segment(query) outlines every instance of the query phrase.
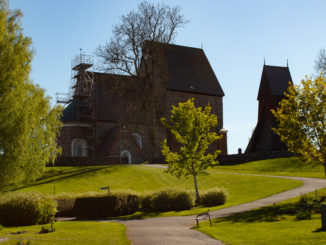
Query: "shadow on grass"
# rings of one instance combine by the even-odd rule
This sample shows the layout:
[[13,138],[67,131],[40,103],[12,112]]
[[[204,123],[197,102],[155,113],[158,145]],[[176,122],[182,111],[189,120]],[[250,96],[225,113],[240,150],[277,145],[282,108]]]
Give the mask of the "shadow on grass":
[[42,177],[42,179],[32,183],[28,183],[21,186],[16,187],[12,186],[9,190],[11,191],[15,191],[30,187],[37,186],[67,179],[80,178],[84,176],[90,177],[91,176],[96,174],[96,172],[102,170],[106,168],[106,173],[113,172],[114,168],[110,166],[111,168],[110,170],[108,166],[97,166],[95,167],[76,167],[75,166],[73,170],[51,170]]
[[295,209],[295,205],[291,203],[287,204],[283,204],[274,206],[270,206],[257,209],[245,212],[222,218],[215,220],[214,223],[218,223],[226,221],[233,222],[251,222],[249,223],[256,222],[272,222],[281,220],[283,218],[280,216],[287,214],[287,215],[296,213]]

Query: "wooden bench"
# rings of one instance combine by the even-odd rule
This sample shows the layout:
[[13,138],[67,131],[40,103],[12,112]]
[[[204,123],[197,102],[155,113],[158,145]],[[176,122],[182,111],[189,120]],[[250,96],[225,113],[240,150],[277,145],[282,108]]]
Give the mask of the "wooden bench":
[[212,225],[211,220],[209,212],[209,209],[207,212],[200,214],[196,216],[197,227],[199,227],[199,220],[205,220],[209,219],[210,225],[211,227]]

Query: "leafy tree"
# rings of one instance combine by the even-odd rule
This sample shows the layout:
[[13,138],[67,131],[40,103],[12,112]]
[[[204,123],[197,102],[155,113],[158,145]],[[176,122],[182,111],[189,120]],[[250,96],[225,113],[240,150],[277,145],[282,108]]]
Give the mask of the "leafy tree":
[[[177,33],[177,29],[188,23],[180,13],[180,8],[158,3],[154,4],[147,1],[143,1],[138,5],[138,9],[122,16],[120,23],[114,26],[113,32],[113,36],[109,42],[103,46],[99,46],[95,52],[101,61],[100,69],[115,74],[131,75],[132,79],[118,80],[117,93],[122,94],[124,99],[129,98],[133,100],[126,104],[132,107],[126,109],[133,112],[140,112],[147,126],[146,128],[151,147],[150,154],[154,157],[156,147],[155,142],[155,129],[157,122],[158,112],[162,106],[163,94],[167,78],[167,75],[162,73],[167,69],[162,69],[165,64],[161,51],[155,43],[158,42],[165,43],[169,43],[173,41]],[[156,80],[160,80],[159,84]],[[128,121],[127,117],[124,121]]]
[[205,169],[210,166],[218,164],[217,157],[220,152],[219,149],[212,154],[207,152],[209,145],[222,137],[212,130],[218,123],[216,115],[210,113],[212,108],[208,105],[203,109],[200,107],[195,108],[194,99],[191,99],[186,102],[178,104],[178,107],[172,106],[171,115],[170,120],[163,118],[161,120],[162,124],[171,132],[180,146],[178,152],[171,151],[165,138],[162,144],[162,153],[168,165],[167,172],[172,174],[178,177],[192,175],[194,180],[194,184],[196,193],[196,202],[199,202],[200,198],[198,190],[196,177],[199,175],[206,174]]
[[273,130],[282,138],[280,139],[287,144],[288,150],[298,155],[303,160],[309,162],[315,160],[323,164],[326,177],[326,79],[322,76],[314,79],[309,77],[301,81],[301,86],[297,85],[290,85],[287,93],[285,93],[286,98],[281,101],[277,110],[272,111],[274,115],[279,123],[279,126]]
[[29,77],[31,69],[32,54],[31,45],[31,39],[23,35],[20,19],[22,15],[20,11],[10,11],[6,0],[0,0],[0,191],[7,185],[21,182],[27,180],[33,180],[40,176],[47,162],[53,160],[60,151],[56,144],[56,137],[60,128],[60,107],[51,108],[49,98],[44,96],[44,91],[38,86],[33,84]]

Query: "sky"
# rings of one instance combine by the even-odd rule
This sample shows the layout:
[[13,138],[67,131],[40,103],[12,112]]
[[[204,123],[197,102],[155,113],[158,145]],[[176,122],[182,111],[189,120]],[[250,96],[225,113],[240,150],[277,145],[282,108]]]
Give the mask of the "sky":
[[[294,83],[299,83],[306,75],[311,76],[314,72],[314,62],[321,48],[326,48],[325,14],[326,6],[326,1],[322,0],[255,0],[238,1],[234,0],[165,0],[159,1],[151,0],[155,3],[162,2],[171,6],[179,6],[184,17],[190,21],[185,27],[177,30],[178,34],[173,43],[180,45],[200,48],[202,47],[225,93],[223,100],[224,120],[224,127],[228,132],[228,153],[237,153],[239,147],[245,150],[257,122],[258,110],[257,96],[264,60],[266,65],[284,66],[288,64]],[[137,8],[139,0],[58,0],[54,1],[46,0],[9,0],[10,9],[19,9],[23,12],[22,25],[24,29],[24,34],[32,38],[33,42],[34,58],[32,64],[31,78],[45,90],[47,95],[52,97],[54,104],[56,92],[68,92],[71,78],[71,59],[79,53],[81,47],[84,53],[93,55],[96,48],[110,40],[113,26],[120,22],[120,17]]]

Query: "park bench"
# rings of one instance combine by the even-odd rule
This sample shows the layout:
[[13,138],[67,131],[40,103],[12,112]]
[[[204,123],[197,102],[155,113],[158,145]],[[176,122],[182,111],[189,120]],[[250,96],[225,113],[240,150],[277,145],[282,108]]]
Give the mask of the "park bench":
[[196,216],[197,227],[199,227],[199,220],[205,220],[209,219],[210,225],[211,227],[212,225],[211,220],[209,212],[209,208],[208,211],[204,213],[200,214]]

